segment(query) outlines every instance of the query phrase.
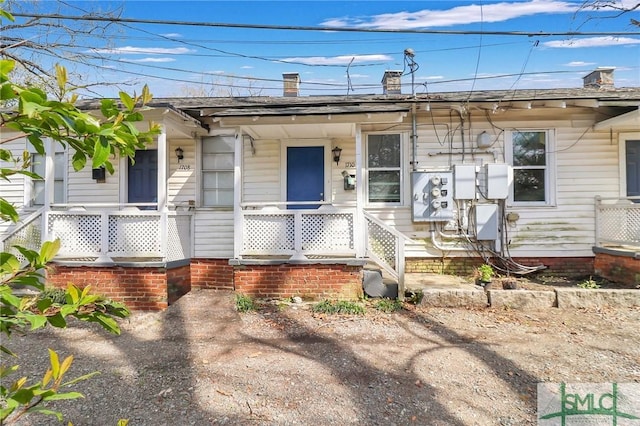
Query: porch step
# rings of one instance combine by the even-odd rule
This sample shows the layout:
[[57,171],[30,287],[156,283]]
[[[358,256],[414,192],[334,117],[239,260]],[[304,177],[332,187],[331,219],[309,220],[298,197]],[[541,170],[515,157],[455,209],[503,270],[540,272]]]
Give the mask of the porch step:
[[382,271],[368,266],[363,271],[363,290],[368,297],[381,298],[387,298],[394,299],[398,297],[398,283],[391,279],[383,278]]

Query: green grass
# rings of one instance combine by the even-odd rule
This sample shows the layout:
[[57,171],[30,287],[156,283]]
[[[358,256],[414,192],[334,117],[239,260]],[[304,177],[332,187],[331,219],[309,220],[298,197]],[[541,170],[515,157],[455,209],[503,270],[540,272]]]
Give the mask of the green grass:
[[392,313],[403,309],[402,302],[396,299],[381,299],[376,301],[374,305],[375,309],[387,313]]
[[591,276],[590,278],[581,282],[577,284],[577,286],[583,289],[596,289],[600,288],[600,285],[594,280],[593,280]]
[[249,296],[243,294],[237,293],[236,296],[236,311],[245,313],[257,310],[257,305],[253,299]]
[[328,300],[325,300],[316,304],[312,305],[312,312],[316,313],[335,314],[339,314],[362,315],[365,313],[365,308],[360,304],[355,302],[345,301],[337,301],[333,302]]

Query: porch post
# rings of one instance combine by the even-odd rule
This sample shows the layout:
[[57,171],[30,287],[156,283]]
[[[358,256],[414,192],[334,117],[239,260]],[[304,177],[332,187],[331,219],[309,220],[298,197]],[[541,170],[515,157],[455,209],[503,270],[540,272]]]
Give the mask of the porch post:
[[357,258],[365,257],[365,225],[363,204],[365,199],[365,184],[364,186],[365,174],[363,165],[362,150],[362,139],[361,126],[356,123],[355,132],[355,154],[356,178],[356,216],[354,222],[354,246]]
[[40,245],[49,238],[48,231],[48,213],[50,210],[50,205],[54,202],[55,192],[55,159],[56,145],[52,139],[47,138],[44,140],[45,158],[45,175],[43,176],[44,180],[44,201],[42,211],[41,228],[42,226]]
[[157,199],[157,210],[161,212],[167,212],[167,170],[168,166],[167,155],[167,150],[166,127],[163,123],[161,126],[161,132],[158,136],[157,141],[158,168]]
[[241,252],[243,241],[243,218],[241,205],[242,197],[242,167],[241,169],[243,153],[243,134],[241,129],[237,129],[235,133],[234,158],[234,198],[233,202],[234,214],[234,258],[238,260],[241,256]]
[[52,139],[48,138],[44,139],[45,157],[45,176],[43,176],[44,180],[44,211],[50,211],[50,205],[54,202],[55,188],[55,160],[56,146]]

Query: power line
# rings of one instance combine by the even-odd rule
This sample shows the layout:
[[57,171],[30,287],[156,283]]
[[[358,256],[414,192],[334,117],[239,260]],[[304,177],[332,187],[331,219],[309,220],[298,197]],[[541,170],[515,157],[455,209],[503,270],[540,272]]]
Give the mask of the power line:
[[460,35],[485,35],[508,36],[543,37],[558,36],[572,37],[583,36],[621,36],[640,35],[640,32],[587,32],[571,31],[567,32],[543,31],[534,32],[518,31],[497,31],[445,30],[404,29],[363,28],[318,26],[301,26],[254,24],[226,23],[182,21],[105,17],[90,15],[72,16],[74,15],[14,13],[13,17],[21,17],[41,19],[53,19],[118,23],[189,26],[231,28],[297,31],[318,31],[372,33],[394,33],[417,34]]

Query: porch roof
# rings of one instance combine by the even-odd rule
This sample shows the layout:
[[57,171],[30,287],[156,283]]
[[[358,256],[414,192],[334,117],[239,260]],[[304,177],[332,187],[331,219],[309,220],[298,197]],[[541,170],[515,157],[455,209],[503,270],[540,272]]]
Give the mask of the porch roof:
[[640,106],[638,109],[622,114],[599,122],[594,125],[594,130],[600,130],[604,129],[613,128],[621,130],[627,129],[632,130],[638,130],[640,127]]

